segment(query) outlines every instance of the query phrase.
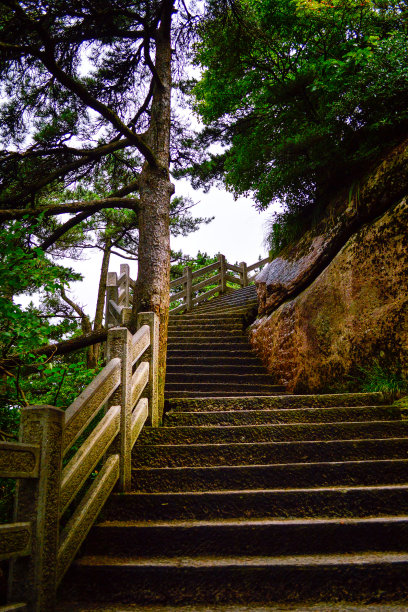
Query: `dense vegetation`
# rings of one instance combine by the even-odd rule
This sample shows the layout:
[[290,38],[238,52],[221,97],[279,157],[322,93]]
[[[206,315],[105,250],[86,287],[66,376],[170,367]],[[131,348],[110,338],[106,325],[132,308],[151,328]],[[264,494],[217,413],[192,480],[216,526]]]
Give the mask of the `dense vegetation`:
[[195,60],[202,70],[202,78],[196,83],[188,83],[195,96],[194,107],[206,125],[196,142],[189,142],[197,152],[185,174],[191,174],[196,185],[220,182],[237,195],[253,194],[260,210],[277,201],[284,203],[284,211],[277,216],[278,224],[272,227],[277,247],[292,238],[298,227],[304,228],[305,219],[323,208],[331,194],[343,186],[352,184],[389,147],[406,136],[408,124],[408,10],[405,2],[376,0],[238,0],[230,3],[228,9],[216,2],[210,3],[207,18],[200,29],[201,39],[195,49]]
[[[181,68],[195,18],[185,3],[177,0],[121,1],[4,0],[0,2],[0,256],[1,260],[0,319],[0,394],[6,416],[23,404],[50,402],[64,407],[98,367],[101,360],[100,345],[90,345],[102,336],[105,280],[111,252],[139,263],[139,273],[134,297],[133,328],[138,310],[154,310],[161,319],[160,338],[163,385],[170,262],[183,256],[170,253],[169,235],[194,231],[204,219],[191,216],[191,202],[173,196],[169,170],[183,125],[170,112],[172,74]],[[96,313],[90,315],[69,293],[69,283],[79,277],[66,267],[66,258],[79,258],[92,249],[103,253]],[[75,355],[41,355],[41,347],[74,337],[84,338],[83,350]],[[40,301],[27,306],[27,297],[35,293]]]

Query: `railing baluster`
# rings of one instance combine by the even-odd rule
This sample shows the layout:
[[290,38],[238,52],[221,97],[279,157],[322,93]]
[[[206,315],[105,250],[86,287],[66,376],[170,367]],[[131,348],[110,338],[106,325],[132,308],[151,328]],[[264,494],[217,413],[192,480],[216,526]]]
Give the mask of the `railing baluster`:
[[148,405],[149,413],[149,424],[153,427],[158,427],[160,423],[158,388],[158,355],[159,333],[159,320],[157,315],[152,312],[144,312],[138,314],[137,324],[139,329],[143,325],[149,325],[150,331],[150,345],[145,354],[144,359],[149,361]]
[[108,272],[107,276],[106,287],[106,306],[105,313],[106,325],[107,329],[116,325],[115,319],[110,311],[109,305],[110,299],[118,305],[118,280],[116,272]]
[[108,330],[107,351],[107,359],[119,358],[121,361],[121,383],[109,399],[109,406],[120,405],[121,409],[119,444],[117,451],[120,455],[120,468],[119,487],[122,492],[130,490],[131,480],[131,422],[132,418],[131,393],[132,367],[132,336],[127,328],[116,327]]
[[226,260],[224,255],[222,254],[218,254],[217,257],[219,264],[220,273],[221,277],[220,282],[220,293],[225,293],[226,291],[226,271],[227,273],[226,266]]
[[130,269],[128,264],[121,264],[120,267],[120,277],[125,274],[125,280],[122,287],[125,293],[123,304],[124,307],[129,307],[130,301],[130,294],[129,290],[130,286]]
[[184,284],[186,291],[186,295],[185,299],[186,309],[187,311],[191,311],[193,306],[192,301],[192,271],[191,267],[188,266],[184,268],[184,272],[185,280]]
[[239,265],[242,271],[240,272],[241,286],[243,287],[247,287],[248,285],[248,277],[247,266],[246,262],[241,262]]

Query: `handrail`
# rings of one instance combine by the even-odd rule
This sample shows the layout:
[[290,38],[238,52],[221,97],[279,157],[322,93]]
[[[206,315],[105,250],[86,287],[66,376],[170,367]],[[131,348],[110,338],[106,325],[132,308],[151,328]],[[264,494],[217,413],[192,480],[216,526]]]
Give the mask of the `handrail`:
[[256,262],[250,266],[248,266],[247,271],[250,272],[259,268],[265,265],[270,262],[270,257],[268,257]]
[[[20,426],[20,442],[0,443],[0,476],[18,478],[15,505],[15,523],[0,526],[0,558],[12,559],[10,566],[9,601],[24,601],[28,612],[52,611],[55,607],[56,589],[114,487],[122,491],[130,491],[131,477],[131,451],[145,423],[149,421],[153,427],[159,424],[157,387],[158,339],[158,317],[153,313],[143,313],[138,316],[138,331],[133,336],[126,327],[112,327],[108,330],[106,366],[65,412],[52,406],[36,406],[23,409]],[[120,279],[122,286],[130,286],[130,279],[122,274]],[[66,453],[69,460],[63,468],[63,458]],[[64,527],[67,510],[70,518]],[[36,535],[34,544],[31,533]],[[110,284],[114,290],[118,285]]]
[[[233,289],[233,286],[246,287],[254,281],[256,273],[249,277],[249,273],[261,268],[269,262],[269,257],[254,263],[249,266],[243,261],[239,265],[228,263],[224,255],[218,254],[216,262],[193,271],[190,266],[185,267],[182,276],[170,282],[170,303],[170,313],[174,314],[192,311],[194,307],[217,295],[225,293],[229,289]],[[123,325],[128,322],[130,314],[130,289],[134,289],[136,283],[129,277],[129,265],[121,265],[119,279],[116,273],[112,272],[108,273],[106,300],[106,322],[108,328],[117,325]]]
[[[256,275],[249,277],[248,273],[257,269],[269,262],[269,257],[248,266],[244,261],[238,265],[227,263],[224,254],[217,255],[218,261],[203,267],[198,270],[192,271],[190,267],[185,268],[182,276],[170,282],[170,289],[183,287],[183,289],[171,294],[170,297],[170,303],[175,305],[170,310],[171,314],[181,313],[186,311],[190,311],[193,307],[206,301],[217,295],[225,293],[228,288],[232,289],[231,285],[239,285],[239,287],[245,287],[252,283]],[[229,273],[230,272],[239,274],[239,276]],[[203,279],[196,282],[192,282],[198,279]],[[215,274],[210,275],[213,271]]]
[[98,413],[100,409],[109,399],[120,384],[121,378],[121,362],[118,357],[109,361],[105,367],[75,400],[67,409],[65,413],[65,421],[63,445],[63,455],[67,452],[84,430]]

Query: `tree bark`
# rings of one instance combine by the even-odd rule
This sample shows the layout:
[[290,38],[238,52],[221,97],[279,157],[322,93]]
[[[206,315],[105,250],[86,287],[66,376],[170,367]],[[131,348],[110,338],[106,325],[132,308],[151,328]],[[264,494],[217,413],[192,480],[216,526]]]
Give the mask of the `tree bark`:
[[[67,296],[64,289],[61,289],[61,295],[62,299],[78,314],[81,320],[81,326],[82,332],[84,336],[88,336],[93,333],[92,326],[89,317],[82,309],[82,308]],[[94,345],[89,345],[87,352],[87,368],[90,369],[95,368],[97,364],[97,360],[95,358]]]
[[132,317],[132,327],[134,332],[137,313],[141,311],[154,311],[160,318],[159,345],[159,412],[163,412],[167,341],[170,270],[170,247],[169,224],[170,198],[174,190],[169,174],[171,107],[171,22],[174,0],[163,0],[162,11],[159,29],[156,34],[155,45],[155,71],[150,125],[145,137],[158,162],[158,166],[154,166],[145,161],[140,178],[139,233],[139,271],[135,290]]
[[[111,251],[110,252],[111,242],[110,238],[107,238],[105,244],[102,261],[96,308],[93,331],[97,332],[103,329],[103,318],[105,302],[106,286],[107,275],[108,271]],[[99,344],[93,346],[93,352],[96,364],[97,364],[99,358],[101,345]]]

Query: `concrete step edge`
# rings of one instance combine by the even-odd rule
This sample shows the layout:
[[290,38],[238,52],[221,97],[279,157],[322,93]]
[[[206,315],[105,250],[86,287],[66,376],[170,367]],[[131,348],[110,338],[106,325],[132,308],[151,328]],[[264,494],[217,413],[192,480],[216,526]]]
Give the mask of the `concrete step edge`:
[[358,525],[375,525],[383,523],[396,524],[408,524],[408,515],[383,515],[385,516],[365,517],[342,517],[334,518],[326,517],[318,518],[314,517],[308,518],[289,518],[285,519],[269,518],[233,519],[224,519],[216,518],[204,520],[200,519],[162,520],[154,520],[150,522],[142,521],[120,521],[122,520],[102,521],[95,524],[100,528],[113,528],[117,527],[126,528],[135,528],[142,527],[146,529],[166,528],[213,527],[231,527],[252,526],[255,528],[258,526],[271,525],[284,527],[288,525],[331,525],[335,524]]
[[[300,567],[336,565],[355,565],[372,564],[377,565],[381,562],[394,563],[408,563],[408,553],[387,551],[382,553],[370,553],[372,552],[354,554],[304,555],[246,557],[246,567],[251,566],[255,567],[269,565],[281,567],[282,565]],[[205,567],[217,567],[224,568],[228,565],[242,568],[242,557],[203,557],[184,557],[182,565],[179,558],[165,557],[152,559],[121,557],[110,557],[108,562],[103,554],[81,558],[74,563],[78,566],[107,566],[124,565],[128,568],[132,567],[156,566],[160,567],[169,566],[177,568],[190,566],[194,568]]]

